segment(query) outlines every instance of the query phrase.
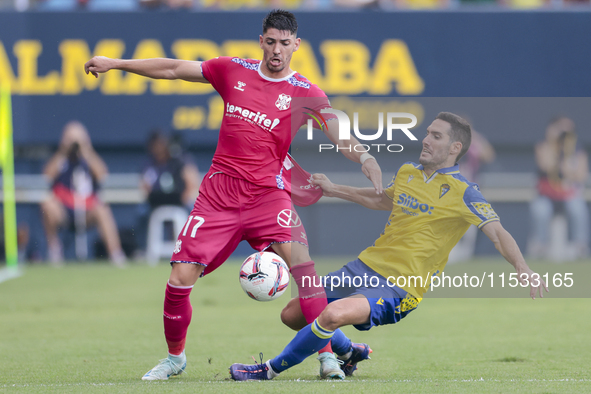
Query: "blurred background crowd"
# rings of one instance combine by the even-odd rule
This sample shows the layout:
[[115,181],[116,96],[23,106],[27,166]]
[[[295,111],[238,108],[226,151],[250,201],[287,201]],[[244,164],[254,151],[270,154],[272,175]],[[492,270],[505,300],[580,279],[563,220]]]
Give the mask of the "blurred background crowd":
[[[275,7],[318,11],[297,13],[302,29],[303,46],[294,56],[293,67],[326,91],[334,107],[350,113],[359,112],[362,132],[375,133],[377,112],[411,112],[419,118],[416,143],[405,139],[379,142],[403,144],[405,152],[376,154],[384,173],[384,185],[404,161],[417,161],[423,130],[439,111],[454,111],[472,121],[475,131],[471,148],[460,164],[462,173],[479,186],[529,257],[562,260],[582,259],[589,255],[589,203],[591,199],[587,151],[591,145],[588,68],[591,63],[591,10],[588,1],[556,0],[117,0],[0,0],[0,61],[0,82],[9,81],[13,89],[16,190],[19,252],[21,261],[46,262],[59,265],[66,260],[107,259],[119,266],[131,260],[154,262],[170,257],[176,237],[185,222],[215,151],[224,104],[210,86],[147,80],[120,72],[107,73],[97,80],[82,73],[83,64],[93,55],[130,58],[171,57],[203,60],[222,55],[259,57],[258,39],[263,10]],[[384,222],[383,214],[351,206],[343,216],[343,205],[324,200],[300,211],[314,255],[356,254],[378,234],[351,230],[351,222],[362,228],[379,228]],[[335,152],[318,153],[318,141],[306,141],[300,132],[291,148],[295,157],[309,172],[325,172],[337,183],[368,186],[358,167]],[[473,227],[451,255],[451,261],[469,260],[473,255],[495,254],[493,246]],[[394,12],[377,13],[357,11],[331,12],[343,8],[386,9]],[[422,11],[473,6],[480,11]],[[0,261],[3,257],[3,229],[0,225]],[[236,252],[251,254],[248,245]],[[513,13],[512,8],[533,9]]]
[[298,9],[307,10],[354,9],[417,10],[470,8],[542,9],[570,9],[591,6],[591,0],[0,0],[0,9],[13,9],[19,11],[37,10],[42,11],[69,11],[74,10],[107,11],[168,10],[208,9],[213,10],[235,10],[281,8],[293,10]]

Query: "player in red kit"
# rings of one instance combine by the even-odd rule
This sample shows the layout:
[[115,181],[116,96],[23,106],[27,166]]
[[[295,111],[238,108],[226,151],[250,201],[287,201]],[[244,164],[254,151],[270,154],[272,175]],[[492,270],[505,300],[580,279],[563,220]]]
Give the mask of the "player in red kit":
[[[285,260],[298,287],[301,311],[311,323],[327,305],[324,289],[303,285],[302,278],[317,276],[313,262],[309,255],[305,231],[292,203],[298,195],[290,190],[297,174],[305,174],[288,156],[289,147],[297,130],[308,121],[306,111],[320,111],[331,107],[323,91],[289,67],[292,55],[300,45],[295,17],[287,11],[273,10],[263,19],[263,35],[258,38],[263,54],[263,61],[228,57],[221,57],[202,62],[171,59],[124,60],[95,57],[85,64],[85,71],[94,75],[117,69],[156,79],[179,79],[192,82],[210,83],[224,100],[224,115],[212,164],[201,185],[199,196],[179,237],[171,261],[172,269],[166,289],[164,307],[164,326],[169,355],[141,378],[145,380],[161,380],[182,373],[186,365],[185,340],[192,313],[189,295],[198,278],[212,272],[226,260],[242,240],[247,240],[254,249],[260,251],[270,248]],[[338,140],[338,122],[329,115],[324,131],[332,142],[338,145],[342,153],[351,160],[362,164],[362,171],[372,182],[377,194],[382,193],[381,171],[376,161],[367,153],[356,151],[350,147],[359,144],[356,139]],[[320,351],[321,376],[325,378],[345,378],[329,345]],[[310,188],[310,192],[319,196],[323,192]],[[304,197],[304,205],[317,199]]]

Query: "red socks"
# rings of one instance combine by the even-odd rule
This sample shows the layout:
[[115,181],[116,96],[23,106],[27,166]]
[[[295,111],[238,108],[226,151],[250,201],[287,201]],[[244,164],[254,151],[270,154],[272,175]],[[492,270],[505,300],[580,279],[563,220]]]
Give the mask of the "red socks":
[[[316,272],[313,260],[299,265],[292,266],[290,271],[298,287],[300,306],[303,314],[308,324],[312,323],[320,314],[324,310],[327,305],[327,300],[325,291],[320,278]],[[326,346],[319,351],[319,353],[328,352],[332,352],[330,341]]]
[[192,307],[190,303],[190,294],[193,286],[173,286],[167,283],[164,304],[164,331],[169,350],[169,354],[174,355],[180,355],[184,350],[187,331],[192,315]]
[[[187,331],[192,317],[192,307],[190,303],[190,294],[193,286],[173,286],[167,283],[164,304],[164,331],[170,355],[180,355],[184,350]],[[313,260],[291,268],[291,273],[298,287],[300,306],[307,322],[310,323],[314,321],[324,309],[327,305],[326,293],[323,286],[314,286],[322,283],[315,270]],[[325,347],[318,352],[331,351],[330,343]]]

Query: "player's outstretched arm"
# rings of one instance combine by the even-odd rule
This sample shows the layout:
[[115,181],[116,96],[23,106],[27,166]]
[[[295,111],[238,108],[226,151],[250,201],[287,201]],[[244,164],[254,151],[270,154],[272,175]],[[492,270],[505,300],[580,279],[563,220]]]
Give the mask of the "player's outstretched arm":
[[338,121],[335,119],[331,119],[327,121],[327,129],[324,131],[327,136],[339,149],[345,156],[352,161],[362,164],[362,171],[373,184],[376,194],[380,195],[383,193],[382,178],[382,174],[381,169],[375,158],[368,153],[359,152],[354,148],[360,145],[359,141],[353,136],[347,140],[339,140],[339,130]]
[[203,76],[201,69],[201,62],[175,59],[160,58],[148,59],[113,59],[102,56],[95,56],[87,62],[84,66],[86,74],[91,74],[98,78],[98,73],[103,73],[115,69],[133,73],[155,79],[179,79],[191,82],[198,82],[209,83]]
[[359,204],[370,209],[379,210],[391,211],[393,207],[393,201],[384,193],[377,195],[374,188],[359,188],[343,185],[333,184],[325,174],[313,174],[312,176],[311,183],[321,187],[325,196],[330,197],[336,197]]
[[517,272],[518,278],[522,285],[530,284],[530,295],[534,300],[537,292],[542,299],[543,297],[543,288],[548,293],[548,288],[540,276],[532,271],[527,264],[517,244],[511,234],[504,229],[500,222],[496,221],[483,225],[482,230],[491,240],[496,248],[506,260],[514,266]]

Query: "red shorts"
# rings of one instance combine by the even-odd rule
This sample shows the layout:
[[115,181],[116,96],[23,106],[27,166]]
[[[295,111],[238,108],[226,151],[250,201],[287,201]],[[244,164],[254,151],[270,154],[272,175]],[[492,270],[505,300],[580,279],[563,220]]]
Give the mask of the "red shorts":
[[257,251],[264,250],[274,243],[297,242],[307,245],[307,236],[302,223],[293,206],[289,193],[280,189],[258,186],[245,180],[210,171],[201,184],[199,195],[187,221],[179,235],[170,263],[186,263],[205,265],[203,276],[213,271],[226,261],[242,240],[246,240]]

